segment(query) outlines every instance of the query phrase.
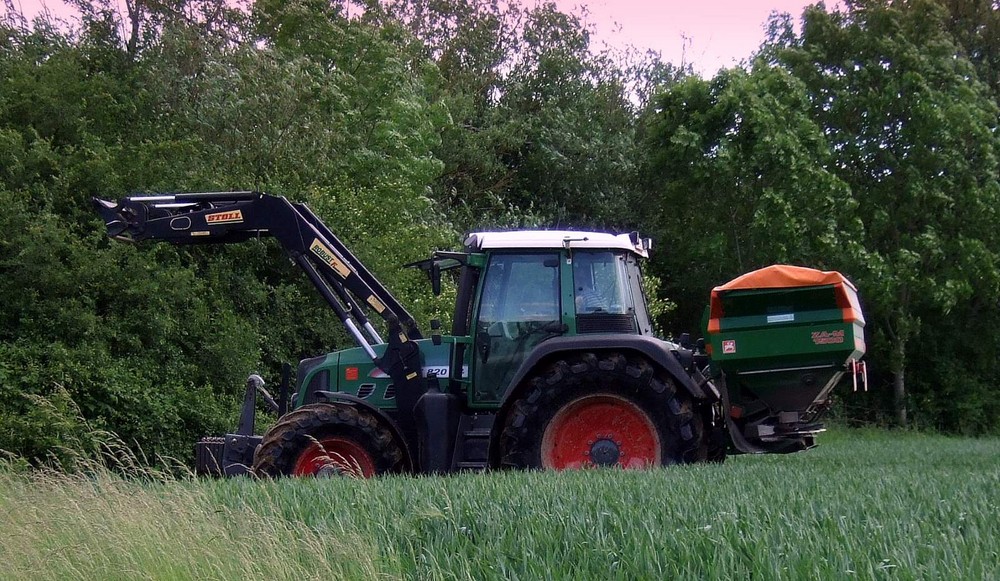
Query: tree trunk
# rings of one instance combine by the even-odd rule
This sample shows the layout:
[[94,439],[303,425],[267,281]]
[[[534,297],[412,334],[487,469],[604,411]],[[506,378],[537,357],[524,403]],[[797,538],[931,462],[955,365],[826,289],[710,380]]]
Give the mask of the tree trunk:
[[126,0],[126,7],[130,24],[130,30],[128,36],[126,48],[127,53],[132,60],[136,60],[140,33],[140,29],[142,17],[142,8],[136,0]]
[[893,371],[893,392],[894,408],[897,422],[900,427],[907,427],[907,418],[905,378],[905,342],[898,339],[895,348]]

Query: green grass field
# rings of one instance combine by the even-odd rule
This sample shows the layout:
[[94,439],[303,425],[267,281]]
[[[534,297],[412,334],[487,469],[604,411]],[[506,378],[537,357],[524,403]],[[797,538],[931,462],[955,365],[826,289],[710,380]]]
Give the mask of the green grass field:
[[1000,579],[1000,440],[952,438],[905,433],[838,430],[822,436],[820,448],[789,456],[736,456],[723,464],[634,472],[607,470],[566,473],[495,473],[436,478],[394,478],[371,481],[339,480],[258,482],[250,480],[208,481],[164,479],[155,482],[126,480],[103,473],[82,477],[0,472],[0,579],[491,579],[814,579],[819,578]]

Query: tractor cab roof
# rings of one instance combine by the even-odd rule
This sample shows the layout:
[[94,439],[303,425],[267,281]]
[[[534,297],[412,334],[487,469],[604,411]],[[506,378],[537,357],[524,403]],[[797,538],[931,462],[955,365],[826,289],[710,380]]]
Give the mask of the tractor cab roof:
[[465,242],[466,248],[471,251],[502,249],[559,249],[563,248],[584,249],[618,249],[625,250],[646,258],[651,245],[650,240],[640,238],[637,232],[617,235],[599,232],[552,230],[523,230],[519,231],[489,232],[470,233]]

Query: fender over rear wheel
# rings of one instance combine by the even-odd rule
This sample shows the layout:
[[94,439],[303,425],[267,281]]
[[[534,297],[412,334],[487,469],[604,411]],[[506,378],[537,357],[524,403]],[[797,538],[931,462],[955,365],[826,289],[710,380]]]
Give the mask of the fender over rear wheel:
[[391,432],[379,419],[365,410],[342,404],[318,403],[304,406],[283,416],[264,436],[254,458],[253,472],[259,476],[275,477],[286,476],[332,476],[343,475],[366,478],[388,473],[401,472],[404,467],[404,453]]
[[515,402],[507,415],[500,437],[500,464],[505,467],[554,469],[558,470],[600,466],[636,468],[702,461],[707,457],[701,415],[695,412],[689,395],[678,388],[669,376],[658,374],[650,363],[641,357],[631,357],[618,353],[597,353],[585,352],[559,360],[529,380],[529,386]]

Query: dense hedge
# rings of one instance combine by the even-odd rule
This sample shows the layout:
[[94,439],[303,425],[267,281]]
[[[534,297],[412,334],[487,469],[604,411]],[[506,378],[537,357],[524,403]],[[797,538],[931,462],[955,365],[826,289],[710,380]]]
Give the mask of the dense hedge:
[[107,240],[89,199],[155,191],[258,189],[308,203],[423,321],[448,317],[448,295],[433,300],[420,273],[397,268],[438,248],[456,248],[466,229],[539,225],[646,230],[659,241],[650,269],[663,280],[662,292],[678,306],[660,321],[670,331],[696,330],[709,288],[752,268],[779,261],[842,270],[861,285],[872,341],[873,394],[848,398],[841,415],[883,423],[908,408],[910,423],[949,431],[992,432],[1000,425],[994,382],[1000,370],[1000,267],[997,102],[995,37],[977,33],[997,27],[997,10],[966,11],[927,0],[898,3],[857,2],[845,13],[810,7],[797,30],[779,16],[752,64],[703,79],[637,51],[596,51],[583,20],[552,7],[413,0],[354,3],[260,0],[246,13],[207,2],[179,0],[142,8],[135,27],[125,27],[100,2],[82,2],[80,17],[64,23],[5,15],[0,26],[0,448],[33,459],[96,447],[106,429],[147,454],[188,458],[194,438],[232,426],[243,380],[253,370],[276,382],[281,363],[349,345],[336,320],[272,241],[190,249],[151,244],[132,247]]

